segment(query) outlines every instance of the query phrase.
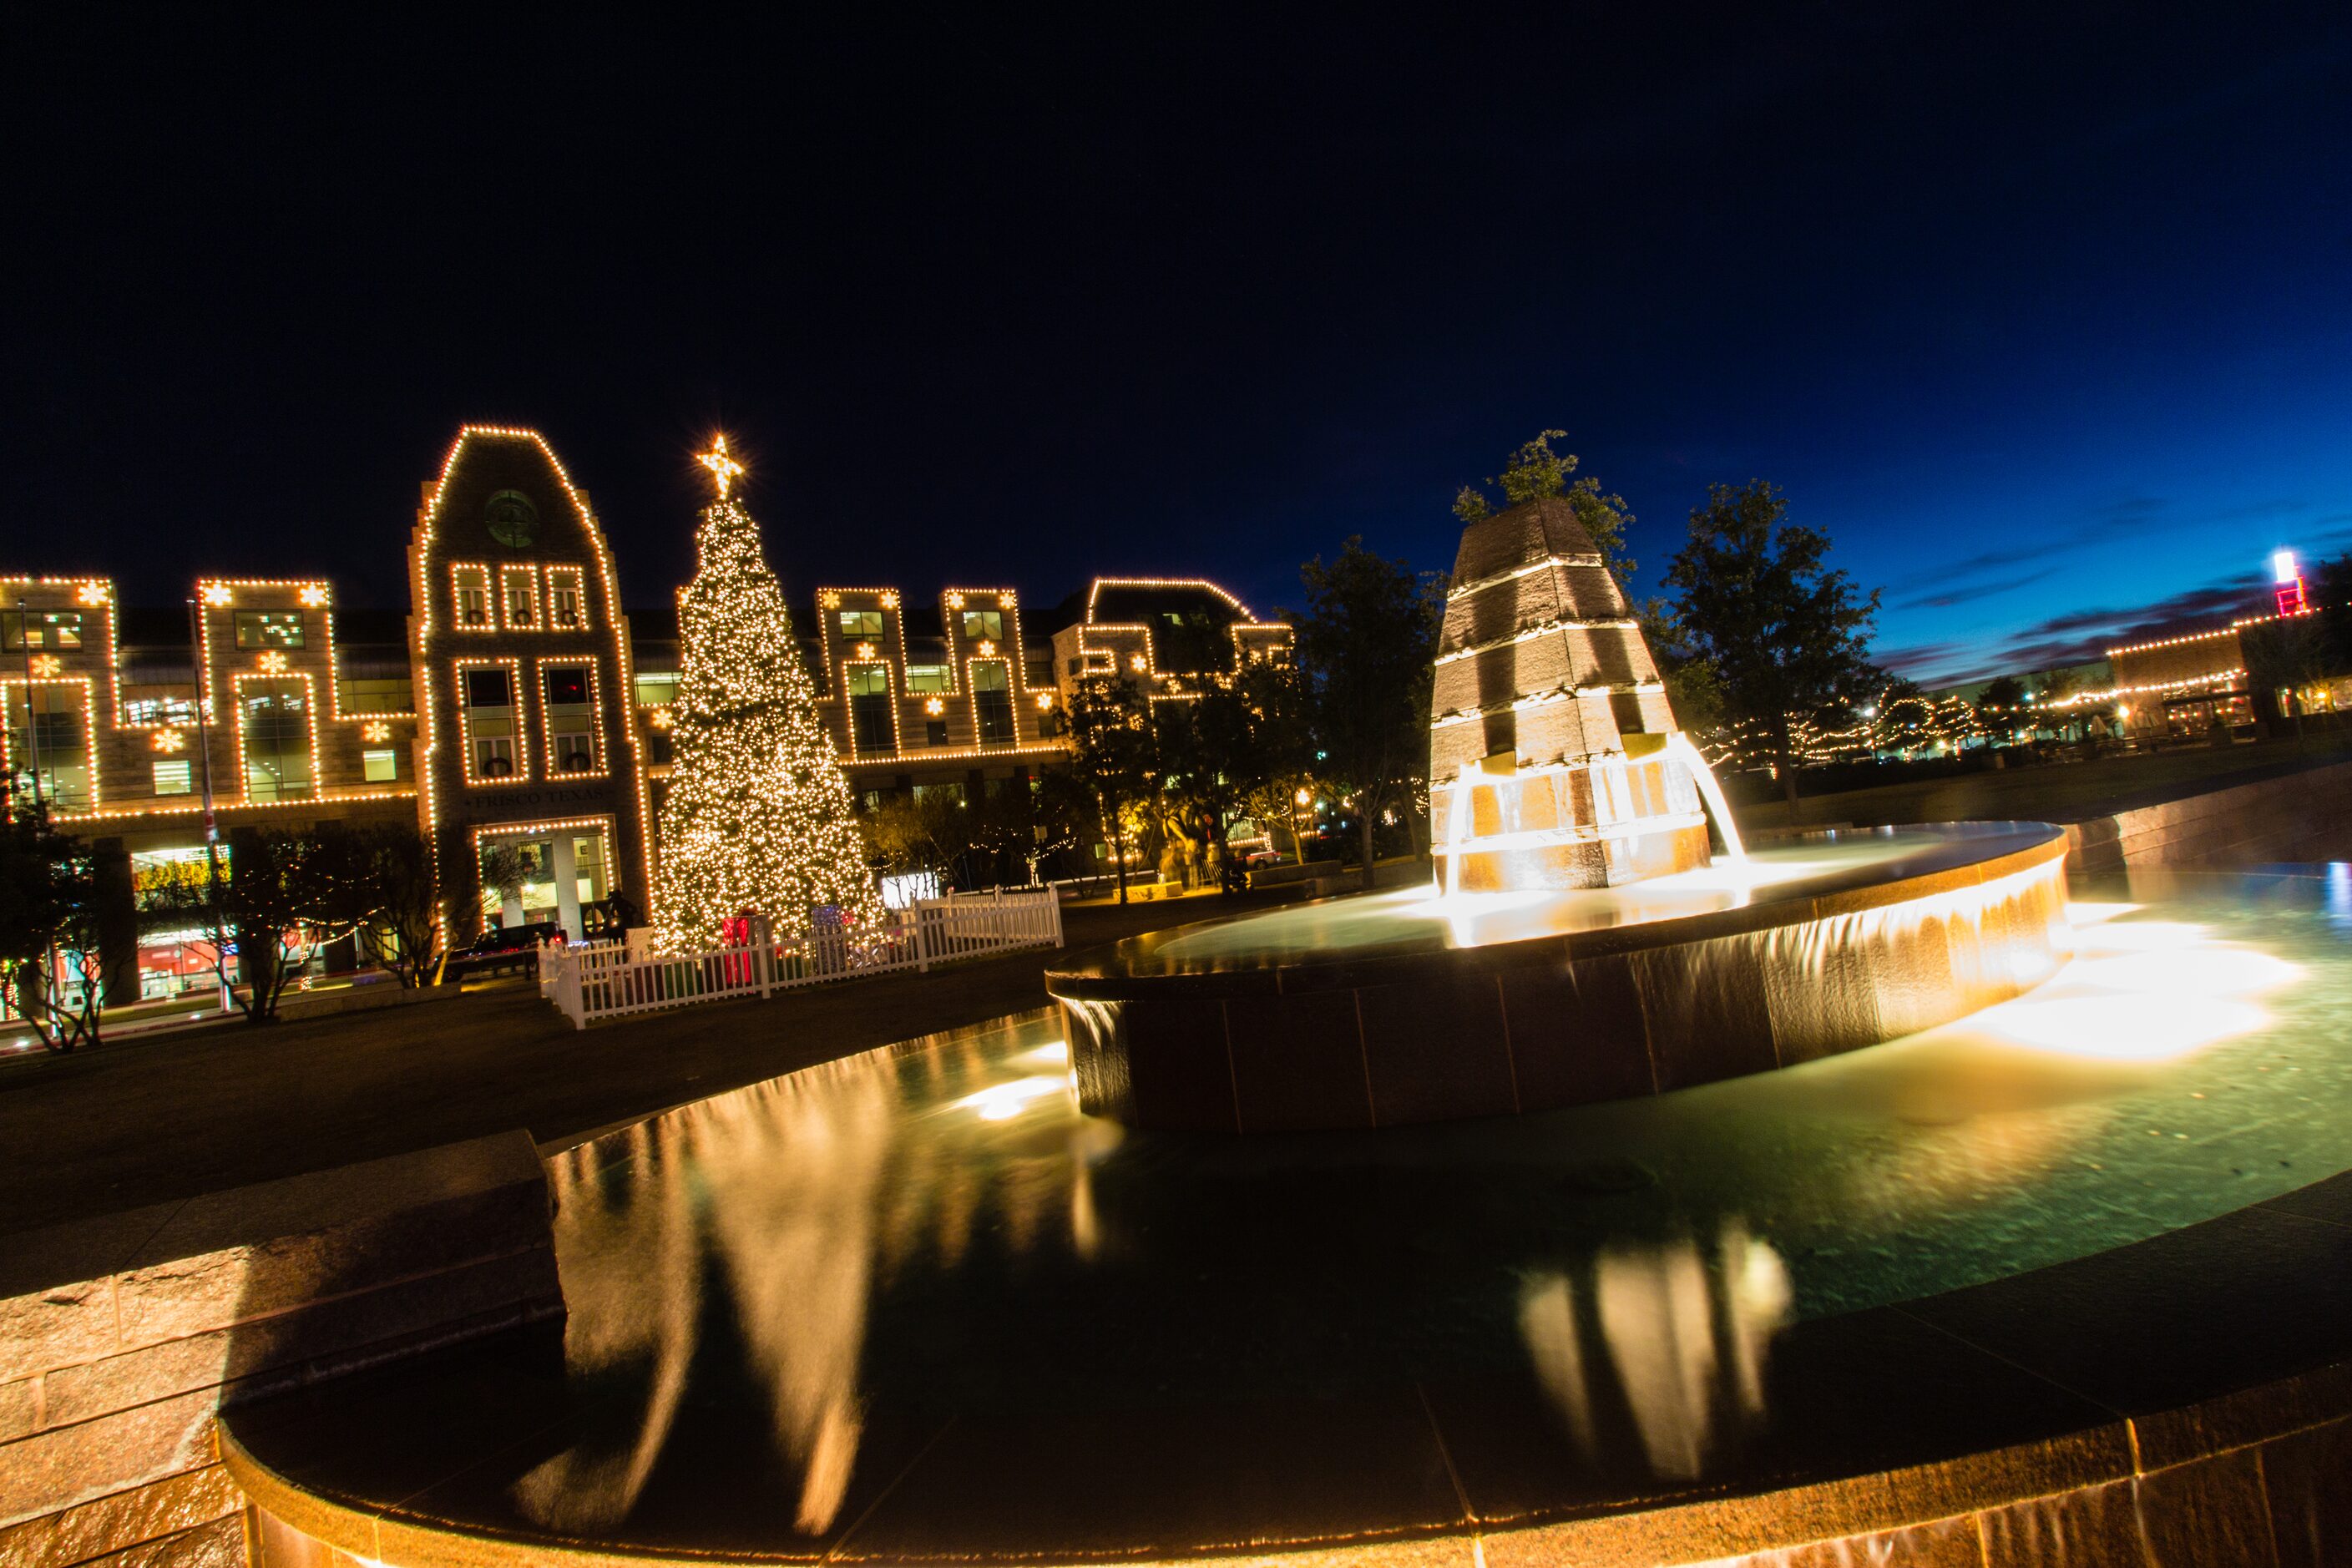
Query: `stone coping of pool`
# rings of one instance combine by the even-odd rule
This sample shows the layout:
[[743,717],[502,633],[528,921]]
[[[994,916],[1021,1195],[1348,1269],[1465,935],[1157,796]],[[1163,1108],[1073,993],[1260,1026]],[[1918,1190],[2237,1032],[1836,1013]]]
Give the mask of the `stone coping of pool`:
[[2043,1561],[2053,1541],[2072,1543],[2070,1561],[2339,1562],[2352,1531],[2352,1172],[2210,1220],[2075,1260],[1928,1298],[1790,1325],[1771,1341],[1752,1418],[1717,1440],[1696,1479],[1659,1476],[1632,1436],[1578,1441],[1528,1376],[1399,1376],[1384,1394],[1203,1404],[1171,1388],[1155,1404],[1076,1407],[869,1407],[842,1506],[822,1531],[800,1534],[764,1429],[657,1458],[683,1479],[667,1501],[566,1536],[535,1527],[517,1501],[528,1475],[567,1447],[583,1416],[565,1404],[559,1330],[523,1331],[232,1413],[221,1434],[228,1469],[265,1514],[263,1568],[306,1559],[266,1546],[304,1537],[394,1568],[642,1561],[1069,1563],[1201,1561],[1516,1565],[1675,1563],[1836,1542],[1777,1563]]
[[1647,950],[1731,937],[1899,905],[1984,884],[2065,858],[2066,827],[2039,821],[1929,825],[1820,833],[1822,838],[1923,835],[1939,839],[1898,856],[1766,885],[1733,907],[1609,924],[1574,923],[1517,940],[1460,946],[1448,940],[1442,921],[1427,920],[1417,932],[1360,954],[1326,949],[1307,954],[1225,954],[1190,959],[1170,952],[1212,928],[1276,921],[1309,909],[1332,909],[1384,893],[1349,893],[1284,909],[1220,917],[1077,951],[1047,968],[1048,992],[1062,998],[1123,998],[1139,995],[1252,995],[1349,988],[1457,970],[1465,964],[1488,969],[1628,955]]
[[[1864,832],[1851,837],[1888,846],[1885,856],[1759,885],[1685,883],[1643,903],[1640,886],[1503,906],[1501,931],[1539,933],[1454,946],[1448,919],[1416,913],[1379,893],[1190,926],[1090,951],[1048,971],[1045,987],[1063,1007],[1080,1108],[1135,1128],[1239,1134],[1381,1127],[1538,1111],[1649,1094],[1801,1064],[1901,1037],[2015,997],[2063,962],[2066,834],[2053,825],[2001,823]],[[1400,936],[1297,950],[1297,938],[1365,925]],[[1606,924],[1623,909],[1654,917]],[[1247,945],[1262,931],[1271,954]]]

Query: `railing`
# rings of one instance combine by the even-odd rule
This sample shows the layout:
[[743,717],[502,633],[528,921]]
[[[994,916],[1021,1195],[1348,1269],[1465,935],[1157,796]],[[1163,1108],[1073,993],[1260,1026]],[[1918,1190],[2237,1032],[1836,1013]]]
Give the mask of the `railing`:
[[632,931],[627,942],[545,943],[539,952],[540,992],[583,1029],[591,1022],[730,997],[761,996],[803,985],[908,970],[927,971],[932,963],[1034,947],[1060,947],[1063,940],[1059,899],[1053,889],[956,896],[919,902],[874,928],[814,931],[801,937],[686,954],[656,954],[646,950],[643,931]]

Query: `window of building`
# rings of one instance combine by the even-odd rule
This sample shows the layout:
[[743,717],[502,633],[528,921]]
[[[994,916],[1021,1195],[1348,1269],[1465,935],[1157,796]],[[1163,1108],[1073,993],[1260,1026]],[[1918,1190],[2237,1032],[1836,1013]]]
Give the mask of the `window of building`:
[[964,637],[969,643],[982,640],[1001,642],[1003,638],[1003,617],[1001,610],[967,610],[962,613],[961,621]]
[[971,668],[971,679],[980,742],[982,745],[1013,744],[1016,737],[1006,665],[1001,661],[976,661]]
[[549,734],[550,771],[578,773],[595,771],[598,764],[593,704],[593,672],[585,665],[542,666],[541,670],[543,711]]
[[246,795],[254,801],[308,799],[314,791],[309,741],[309,684],[301,679],[242,679],[236,685],[242,728]]
[[549,566],[548,573],[550,626],[558,630],[584,630],[588,628],[583,570],[577,566]]
[[457,564],[452,567],[455,624],[462,629],[486,631],[493,629],[489,600],[489,581],[487,568],[479,565]]
[[672,704],[676,700],[679,677],[675,673],[659,672],[651,674],[639,672],[635,679],[635,702],[639,708],[656,708]]
[[906,679],[908,691],[914,694],[946,694],[953,689],[951,667],[942,664],[907,666]]
[[535,629],[539,624],[536,571],[529,565],[503,566],[499,570],[501,609],[505,626],[510,629]]
[[928,719],[925,722],[926,736],[925,742],[927,746],[935,748],[946,746],[949,742],[949,727],[945,719]]
[[371,749],[362,752],[363,778],[370,783],[385,783],[396,781],[398,776],[397,752],[391,749]]
[[189,795],[193,788],[192,763],[185,759],[154,760],[152,764],[153,794],[159,796]]
[[5,753],[0,760],[0,773],[16,769],[17,788],[23,798],[31,799],[36,755],[41,796],[54,808],[69,811],[88,810],[95,804],[85,740],[84,689],[79,682],[37,682],[28,689],[21,684],[6,689]]
[[235,615],[236,646],[240,650],[279,649],[300,649],[304,645],[303,612],[298,610],[239,611]]
[[0,616],[0,641],[9,650],[74,649],[81,647],[83,618],[79,611],[10,611]]
[[853,746],[859,754],[887,753],[896,750],[892,719],[888,667],[876,664],[852,664],[845,669],[845,682],[850,702]]
[[967,804],[966,785],[960,782],[938,784],[917,784],[912,786],[913,798],[919,803],[932,799],[948,801],[960,805]]
[[521,764],[512,679],[504,667],[474,667],[458,671],[470,778],[482,781],[509,780],[520,775]]
[[122,686],[124,721],[132,726],[187,725],[194,722],[194,707],[192,685],[127,682]]
[[849,639],[871,639],[879,637],[883,635],[884,616],[879,610],[844,609],[837,613],[840,636]]
[[414,711],[414,689],[410,678],[358,678],[347,679],[341,685],[340,700],[344,713],[387,713],[406,714]]

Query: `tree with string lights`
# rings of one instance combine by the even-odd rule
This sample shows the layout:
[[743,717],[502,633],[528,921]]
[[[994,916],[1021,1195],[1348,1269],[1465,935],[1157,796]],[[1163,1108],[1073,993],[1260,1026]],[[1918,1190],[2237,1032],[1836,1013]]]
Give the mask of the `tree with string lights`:
[[699,517],[697,575],[680,593],[681,672],[672,726],[673,767],[658,821],[659,871],[655,898],[655,941],[669,952],[695,952],[722,945],[724,922],[747,910],[765,917],[779,939],[810,931],[818,910],[835,910],[850,929],[872,926],[883,918],[846,782],[816,710],[814,685],[800,661],[779,582],[764,562],[757,524],[730,489],[744,468],[730,454],[723,436],[698,460],[710,471],[718,494]]

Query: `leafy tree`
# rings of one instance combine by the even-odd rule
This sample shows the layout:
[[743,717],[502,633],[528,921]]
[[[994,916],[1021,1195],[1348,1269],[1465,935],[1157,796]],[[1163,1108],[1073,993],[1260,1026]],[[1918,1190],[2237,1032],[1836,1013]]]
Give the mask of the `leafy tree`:
[[1719,729],[1725,721],[1725,700],[1718,676],[1711,661],[1694,645],[1674,605],[1662,597],[1652,597],[1634,607],[1644,640],[1657,667],[1677,727],[1695,737],[1705,736]]
[[2021,706],[2025,687],[2016,677],[2004,675],[1988,683],[1976,700],[1980,712],[2005,712]]
[[[1554,454],[1549,442],[1564,437],[1564,431],[1549,429],[1520,446],[1507,458],[1504,471],[1487,481],[1502,489],[1506,507],[1556,495],[1566,499],[1611,569],[1623,583],[1636,569],[1636,563],[1625,553],[1628,531],[1635,520],[1622,496],[1603,493],[1597,478],[1570,479],[1580,460],[1574,454]],[[1489,498],[1478,488],[1465,485],[1457,492],[1453,511],[1466,525],[1495,514]]]
[[[361,836],[338,829],[304,833],[271,828],[240,828],[231,833],[227,874],[200,882],[173,881],[149,890],[141,917],[149,925],[196,926],[213,951],[217,976],[250,1024],[275,1021],[282,994],[305,969],[320,947],[351,934],[371,919],[378,906]],[[230,984],[230,964],[234,963],[242,991]]]
[[1669,566],[1665,581],[1677,598],[1679,618],[1693,648],[1715,668],[1727,718],[1754,724],[1768,737],[1793,819],[1799,799],[1791,737],[1791,724],[1868,692],[1880,679],[1865,654],[1881,593],[1861,594],[1845,573],[1827,566],[1830,540],[1822,531],[1787,521],[1787,499],[1760,479],[1743,486],[1712,485],[1706,503],[1691,511],[1688,540]]
[[1365,549],[1360,537],[1350,537],[1337,558],[1327,563],[1319,555],[1301,567],[1307,606],[1295,615],[1297,658],[1308,686],[1321,773],[1353,796],[1361,827],[1365,887],[1374,885],[1374,826],[1385,807],[1402,803],[1409,812],[1414,792],[1427,784],[1429,708],[1435,647],[1444,601],[1443,574],[1416,575],[1405,561],[1383,559]]
[[1316,771],[1311,691],[1299,668],[1293,663],[1264,660],[1244,666],[1231,686],[1202,700],[1214,705],[1204,718],[1220,731],[1233,738],[1224,745],[1222,763],[1234,804],[1270,834],[1278,822],[1291,837],[1294,858],[1305,859],[1294,807],[1297,791],[1312,786]]
[[363,919],[376,952],[404,988],[417,988],[430,982],[442,958],[443,931],[438,888],[429,846],[410,824],[394,822],[369,826],[352,835],[367,910]]
[[1071,695],[1066,707],[1074,773],[1092,796],[1099,826],[1112,845],[1120,903],[1129,901],[1125,856],[1132,812],[1154,793],[1159,775],[1157,743],[1146,697],[1134,682],[1118,675],[1097,675],[1082,679]]
[[[99,879],[86,846],[52,827],[46,805],[16,796],[11,779],[0,779],[9,800],[0,825],[0,995],[16,1015],[33,1025],[47,1048],[63,1052],[98,1041],[102,1006],[98,918]],[[82,979],[77,1004],[68,1005],[58,984],[56,961],[60,955]]]

